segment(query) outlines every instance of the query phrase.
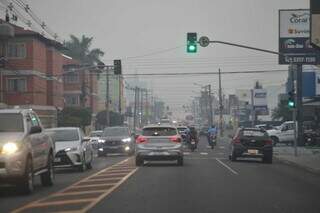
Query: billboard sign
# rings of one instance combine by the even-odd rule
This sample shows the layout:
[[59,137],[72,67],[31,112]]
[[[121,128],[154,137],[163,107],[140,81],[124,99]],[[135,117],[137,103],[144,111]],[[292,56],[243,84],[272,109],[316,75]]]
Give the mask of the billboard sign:
[[310,10],[304,9],[297,10],[279,10],[279,52],[284,54],[279,56],[279,64],[320,64],[320,51],[315,49],[311,44],[310,37]]
[[257,116],[258,115],[267,115],[269,114],[268,107],[267,94],[267,90],[265,89],[255,89],[252,91],[253,99],[253,104],[254,110]]
[[318,0],[310,0],[310,8],[311,16],[310,25],[311,33],[310,35],[311,43],[315,46],[319,48],[320,48],[320,1]]

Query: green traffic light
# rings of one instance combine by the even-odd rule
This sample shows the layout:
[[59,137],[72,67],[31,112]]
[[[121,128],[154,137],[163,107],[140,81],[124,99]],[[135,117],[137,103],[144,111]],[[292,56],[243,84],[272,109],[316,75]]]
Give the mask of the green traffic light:
[[289,109],[290,108],[294,108],[295,107],[295,103],[293,101],[289,101],[288,104]]
[[194,45],[189,45],[188,48],[188,52],[196,52],[196,46]]

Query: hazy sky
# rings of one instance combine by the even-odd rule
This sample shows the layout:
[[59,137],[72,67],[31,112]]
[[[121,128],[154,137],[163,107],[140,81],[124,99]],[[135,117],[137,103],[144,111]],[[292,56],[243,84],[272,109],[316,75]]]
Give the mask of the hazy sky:
[[[309,8],[309,0],[156,0],[24,0],[48,25],[64,39],[67,39],[69,34],[93,36],[95,40],[93,46],[101,48],[106,54],[104,59],[107,63],[116,58],[123,58],[124,73],[153,73],[204,72],[216,72],[220,66],[222,72],[233,71],[287,69],[287,66],[277,66],[277,57],[269,54],[260,53],[228,46],[216,45],[205,48],[199,48],[198,53],[191,55],[186,53],[185,49],[186,32],[198,32],[198,35],[206,35],[213,39],[234,42],[274,50],[278,49],[278,9],[284,9]],[[215,91],[218,87],[217,82],[218,76],[214,75],[204,76],[184,76],[144,78],[154,90],[155,94],[177,110],[181,110],[181,105],[191,100],[191,96],[198,96],[200,88],[192,83],[206,84],[211,83]],[[238,88],[251,88],[255,80],[259,80],[266,86],[283,84],[286,79],[287,72],[282,73],[227,75],[223,75],[223,89],[225,93],[232,93]],[[149,54],[175,47],[180,47],[171,51],[165,51],[160,54]]]

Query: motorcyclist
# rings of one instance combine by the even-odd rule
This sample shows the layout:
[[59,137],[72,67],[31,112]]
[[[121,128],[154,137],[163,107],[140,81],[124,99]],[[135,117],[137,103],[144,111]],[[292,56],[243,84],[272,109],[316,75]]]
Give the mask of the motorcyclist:
[[196,131],[195,127],[189,127],[189,132],[190,142],[192,141],[190,140],[195,140],[196,144],[198,144],[199,140],[197,130]]
[[216,129],[215,125],[211,125],[213,126],[209,127],[207,134],[207,137],[209,146],[213,145],[210,143],[212,143],[211,141],[211,137],[216,137],[217,135],[217,127]]

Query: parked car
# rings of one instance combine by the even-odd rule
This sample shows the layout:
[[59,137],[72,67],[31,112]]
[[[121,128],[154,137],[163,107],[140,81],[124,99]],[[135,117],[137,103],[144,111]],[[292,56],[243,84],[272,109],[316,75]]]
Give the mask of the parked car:
[[94,149],[98,149],[99,142],[102,142],[101,139],[103,132],[102,130],[96,130],[98,131],[93,131],[91,132],[89,138],[90,136],[90,142],[92,145]]
[[31,193],[34,189],[34,175],[40,175],[42,186],[52,186],[54,181],[53,158],[54,160],[55,149],[54,144],[49,136],[43,132],[43,128],[37,115],[34,111],[26,109],[6,109],[0,111],[0,184],[13,184],[24,193]]
[[142,166],[145,160],[177,160],[178,165],[183,166],[183,158],[182,141],[181,137],[178,132],[177,128],[169,125],[155,125],[153,126],[147,126],[143,128],[142,134],[136,140],[136,166]]
[[124,127],[119,126],[115,127],[108,127],[104,129],[99,146],[98,153],[98,157],[105,156],[109,153],[125,153],[129,155],[133,154],[135,149],[134,138],[134,134],[131,134],[131,133],[128,127]]
[[275,146],[279,143],[289,144],[293,144],[294,140],[294,131],[295,125],[293,121],[286,121],[288,122],[284,122],[278,129],[275,129],[267,130],[267,132],[273,141],[273,145]]
[[238,157],[245,157],[262,158],[263,162],[268,163],[272,163],[273,155],[273,148],[272,143],[273,143],[271,139],[268,135],[266,131],[259,128],[239,128],[236,133],[231,142],[230,153],[229,157],[231,161],[236,161]]
[[56,149],[56,154],[54,160],[54,166],[58,168],[71,167],[78,168],[82,172],[86,170],[86,168],[91,169],[92,167],[92,163],[94,155],[93,154],[93,150],[89,140],[89,138],[84,137],[84,133],[80,128],[74,127],[62,127],[58,128],[45,129],[46,131],[52,138],[55,143]]

